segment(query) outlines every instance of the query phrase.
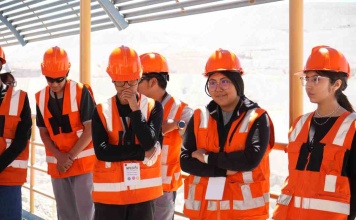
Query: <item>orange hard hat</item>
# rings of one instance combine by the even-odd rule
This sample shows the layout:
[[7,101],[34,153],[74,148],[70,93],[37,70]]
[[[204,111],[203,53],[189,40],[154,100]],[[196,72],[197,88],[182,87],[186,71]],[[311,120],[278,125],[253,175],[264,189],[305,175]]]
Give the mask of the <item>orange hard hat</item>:
[[168,65],[166,59],[161,55],[159,53],[151,52],[152,53],[147,53],[140,55],[140,60],[142,65],[143,71],[144,74],[155,73],[168,73],[169,71]]
[[43,57],[43,61],[41,65],[42,74],[49,77],[54,78],[58,78],[66,76],[71,66],[68,56],[65,50],[56,46],[48,49],[45,53]]
[[113,81],[127,81],[131,80],[140,79],[142,74],[142,68],[140,60],[138,55],[135,50],[125,46],[120,46],[122,47],[115,48],[112,52],[109,57],[109,60],[107,68],[107,72]]
[[1,46],[0,47],[0,60],[2,63],[3,64],[7,63],[6,62],[5,54]]
[[346,73],[348,78],[350,75],[350,68],[349,64],[347,60],[343,54],[337,50],[331,47],[327,46],[317,46],[313,48],[304,68],[303,72],[314,70],[324,70],[328,71],[341,72]]
[[238,72],[242,75],[243,74],[243,70],[241,66],[241,64],[239,60],[235,54],[227,50],[222,49],[218,49],[210,56],[206,64],[204,76],[208,76],[209,74],[210,73],[220,71],[234,71]]

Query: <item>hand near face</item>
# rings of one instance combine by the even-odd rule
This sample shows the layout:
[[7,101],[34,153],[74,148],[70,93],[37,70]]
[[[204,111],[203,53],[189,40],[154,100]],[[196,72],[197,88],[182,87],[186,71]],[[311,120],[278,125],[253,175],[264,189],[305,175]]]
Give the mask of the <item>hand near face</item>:
[[133,91],[129,89],[126,89],[122,91],[120,95],[120,99],[126,101],[129,105],[132,111],[135,111],[139,109],[136,97],[136,92],[133,92]]

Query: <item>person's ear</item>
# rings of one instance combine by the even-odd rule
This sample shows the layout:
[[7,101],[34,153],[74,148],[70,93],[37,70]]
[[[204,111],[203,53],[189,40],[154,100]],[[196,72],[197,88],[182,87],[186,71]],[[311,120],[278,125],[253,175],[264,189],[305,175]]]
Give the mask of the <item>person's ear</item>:
[[342,85],[342,81],[339,79],[337,80],[336,80],[334,84],[332,86],[334,92],[338,90]]
[[150,87],[153,87],[158,83],[156,78],[154,77],[150,79],[149,83]]

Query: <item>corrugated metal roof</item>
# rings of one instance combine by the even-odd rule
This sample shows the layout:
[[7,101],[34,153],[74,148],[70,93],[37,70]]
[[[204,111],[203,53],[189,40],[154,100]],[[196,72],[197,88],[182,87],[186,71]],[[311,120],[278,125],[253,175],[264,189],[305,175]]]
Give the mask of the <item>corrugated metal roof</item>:
[[[33,42],[72,35],[80,34],[80,0],[26,0],[22,1],[16,0],[2,0],[0,3],[0,46],[23,45]],[[132,24],[144,22],[185,16],[210,12],[279,1],[282,0],[91,0],[91,16],[92,32],[115,27],[121,30],[127,28]]]

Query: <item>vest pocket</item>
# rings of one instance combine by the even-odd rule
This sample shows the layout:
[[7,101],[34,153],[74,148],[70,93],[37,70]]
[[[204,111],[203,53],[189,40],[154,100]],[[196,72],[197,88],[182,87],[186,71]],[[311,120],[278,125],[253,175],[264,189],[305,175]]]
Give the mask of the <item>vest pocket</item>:
[[205,199],[206,189],[206,184],[201,184],[199,180],[196,180],[202,177],[192,176],[190,176],[184,180],[184,201],[185,199],[184,208],[184,214],[188,216],[189,218],[194,219],[198,218],[199,219],[204,218],[206,214],[207,207],[207,203]]
[[264,194],[263,189],[261,182],[252,183],[246,184],[242,184],[230,182],[225,189],[224,196],[223,198],[231,198],[228,200],[232,201],[232,205],[230,214],[233,220],[236,216],[243,217],[255,217],[268,215],[268,212],[266,204],[269,202],[269,193]]
[[21,118],[17,116],[5,116],[4,128],[2,136],[6,138],[10,138],[13,139],[15,135],[18,123],[20,122]]
[[291,190],[287,189],[282,189],[281,194],[278,198],[277,201],[274,211],[273,210],[273,215],[272,219],[279,220],[288,220],[290,215],[289,210],[291,206],[293,206],[294,203],[293,198],[293,194],[294,194]]

